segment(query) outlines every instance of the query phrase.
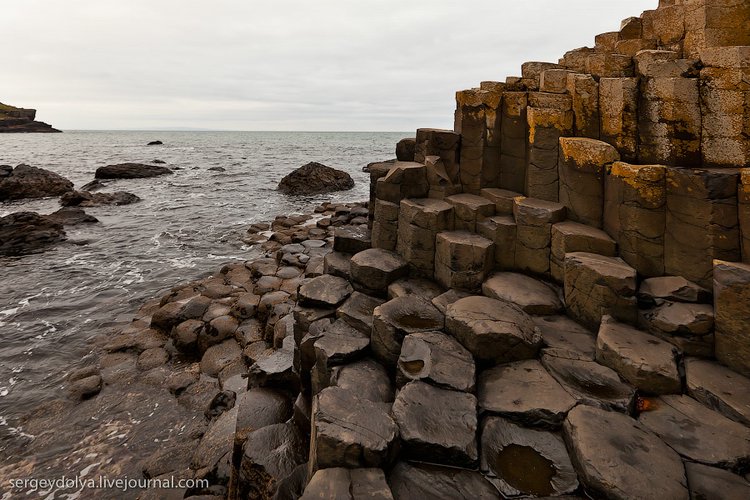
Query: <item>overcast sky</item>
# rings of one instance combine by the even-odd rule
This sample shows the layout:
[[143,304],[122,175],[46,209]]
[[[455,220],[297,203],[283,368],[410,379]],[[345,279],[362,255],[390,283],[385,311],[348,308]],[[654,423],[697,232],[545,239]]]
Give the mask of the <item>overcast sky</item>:
[[595,34],[618,29],[620,20],[656,7],[659,0],[465,0],[448,2],[435,0],[198,0],[4,0],[0,6],[3,38],[0,54],[0,101],[17,106],[38,108],[38,118],[62,129],[164,129],[197,128],[223,130],[325,130],[410,131],[420,127],[452,127],[455,90],[477,86],[481,80],[502,80],[509,75],[519,75],[522,61],[556,61],[567,50],[586,45],[592,46]]

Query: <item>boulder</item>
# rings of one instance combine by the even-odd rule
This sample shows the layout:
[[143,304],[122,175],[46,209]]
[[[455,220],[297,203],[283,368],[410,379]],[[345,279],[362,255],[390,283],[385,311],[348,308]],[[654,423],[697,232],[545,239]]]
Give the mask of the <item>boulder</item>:
[[40,252],[57,243],[66,239],[66,234],[61,223],[56,222],[33,212],[18,212],[0,218],[0,255],[12,256]]
[[578,487],[578,479],[561,437],[554,433],[524,428],[500,417],[488,417],[483,421],[481,436],[481,469],[498,488],[503,495],[514,497],[520,495],[545,496],[558,496],[574,492]]
[[364,469],[330,468],[317,471],[310,480],[300,500],[332,499],[339,500],[357,500],[361,498],[376,500],[394,500],[382,470],[373,468]]
[[279,183],[278,190],[285,194],[292,195],[310,195],[343,190],[348,190],[354,188],[354,182],[350,175],[346,172],[329,167],[316,162],[311,162],[287,174]]
[[398,362],[397,382],[402,386],[410,381],[419,380],[441,387],[462,391],[473,392],[475,387],[475,367],[474,360],[471,354],[453,338],[440,332],[421,332],[408,335],[404,338]]
[[398,462],[391,471],[388,480],[393,495],[396,500],[429,499],[486,500],[497,500],[499,496],[497,491],[480,473],[464,469],[405,462]]
[[644,498],[685,499],[689,497],[683,464],[678,454],[642,425],[628,416],[583,405],[579,405],[570,412],[563,427],[563,435],[573,463],[585,488],[597,497],[621,500]]
[[414,296],[406,296],[394,299],[375,308],[373,314],[373,324],[371,340],[371,347],[375,357],[388,366],[393,368],[398,360],[404,337],[412,333],[440,330],[444,327],[444,316],[429,302]]
[[313,398],[312,411],[310,457],[310,471],[333,467],[343,467],[350,468],[387,466],[393,458],[399,428],[389,414],[388,405],[363,399],[353,392],[339,387],[328,387]]
[[687,390],[689,395],[711,408],[723,414],[733,420],[750,427],[750,379],[712,361],[689,358],[685,360],[685,371]]
[[674,346],[649,334],[620,323],[605,315],[598,334],[596,358],[598,362],[615,370],[622,378],[643,392],[655,394],[681,393],[681,381],[676,360],[677,352]]
[[299,302],[304,306],[310,307],[335,308],[350,296],[353,291],[351,284],[345,279],[326,274],[315,278],[301,285],[298,292]]
[[22,164],[13,169],[7,166],[0,178],[0,202],[5,201],[29,198],[40,198],[58,196],[73,190],[73,183],[60,175],[44,169]]
[[416,380],[404,386],[398,394],[393,405],[392,414],[400,431],[404,456],[418,461],[462,467],[474,467],[478,459],[476,435],[477,430],[476,399],[472,394],[441,389]]
[[739,423],[735,422],[704,406],[688,396],[663,396],[654,400],[649,400],[652,404],[648,411],[641,413],[638,421],[658,436],[667,444],[685,458],[692,461],[745,473],[750,466],[750,429]]
[[373,295],[386,297],[388,286],[397,279],[405,277],[408,273],[408,264],[397,253],[378,248],[373,248],[358,253],[352,257],[350,267],[351,276],[355,289],[361,292]]
[[564,389],[580,403],[609,410],[628,413],[633,409],[636,389],[621,381],[616,371],[595,362],[583,359],[569,359],[555,356],[543,355],[541,360],[543,365],[547,370]]
[[552,428],[560,426],[568,411],[576,405],[577,401],[558,383],[547,372],[538,360],[528,360],[501,365],[485,371],[480,374],[478,382],[478,395],[479,407],[484,411],[502,416],[528,427],[541,427]]
[[134,163],[123,163],[96,168],[95,179],[125,179],[148,178],[171,174],[174,173],[169,168],[153,165]]
[[47,219],[65,226],[83,224],[90,224],[99,222],[97,218],[85,213],[84,209],[73,207],[66,207],[46,216]]
[[525,275],[517,273],[501,272],[493,275],[482,284],[482,293],[489,297],[511,303],[516,305],[529,315],[550,315],[555,314],[561,310],[563,306],[556,292],[548,285],[540,281]]
[[470,296],[459,300],[447,306],[446,313],[446,329],[478,359],[499,363],[534,358],[541,346],[541,336],[528,315],[515,305],[486,297]]
[[412,138],[404,138],[399,141],[396,146],[396,156],[398,161],[409,162],[413,162],[415,159],[416,139]]
[[138,202],[140,198],[134,194],[122,191],[111,193],[93,193],[85,191],[68,191],[60,198],[60,204],[64,207],[95,207],[107,205],[126,205]]

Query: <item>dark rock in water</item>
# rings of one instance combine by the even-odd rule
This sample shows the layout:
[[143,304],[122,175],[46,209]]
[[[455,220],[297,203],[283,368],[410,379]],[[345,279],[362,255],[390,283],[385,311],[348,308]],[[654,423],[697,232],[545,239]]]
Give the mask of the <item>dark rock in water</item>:
[[154,159],[156,160],[152,160],[152,163],[157,164],[166,164],[166,162],[162,160],[158,159]]
[[396,500],[427,499],[485,500],[496,500],[500,497],[497,491],[480,473],[464,469],[418,464],[412,464],[405,462],[400,462],[391,470],[388,480],[393,495]]
[[416,143],[416,139],[412,138],[404,138],[397,143],[396,148],[397,161],[413,162],[415,157]]
[[36,213],[30,212],[18,212],[0,218],[0,255],[20,255],[42,251],[52,244],[65,240],[66,236],[62,224],[58,223]]
[[36,116],[36,110],[32,109],[18,108],[0,103],[0,133],[58,133],[62,131],[52,128],[49,124],[35,120]]
[[285,194],[296,195],[309,195],[335,191],[348,190],[354,188],[354,181],[348,173],[328,167],[319,163],[311,162],[295,170],[283,178],[278,185],[278,189]]
[[8,166],[2,166],[0,173],[0,201],[58,196],[73,190],[73,183],[56,173],[43,169],[22,164],[13,169]]
[[68,380],[69,384],[68,391],[73,399],[80,400],[89,398],[99,393],[102,386],[102,379],[99,370],[94,366],[89,366],[77,369],[68,374]]
[[226,170],[225,168],[221,167],[211,167],[207,169],[210,171],[225,172]]
[[86,213],[83,209],[75,207],[65,207],[45,217],[50,220],[57,223],[65,225],[73,225],[95,223],[99,222],[97,218]]
[[147,143],[148,146],[157,145],[162,145],[163,143],[163,142],[159,140],[154,140],[156,141],[151,141]]
[[97,179],[96,179],[86,184],[81,187],[80,191],[90,192],[94,192],[105,187],[107,183]]
[[169,168],[153,165],[134,163],[123,163],[96,168],[95,178],[100,179],[123,179],[146,178],[154,177],[163,175],[172,174],[172,172]]
[[79,206],[80,207],[95,207],[105,205],[125,205],[135,203],[141,200],[137,195],[122,191],[111,193],[93,193],[85,191],[71,191],[66,193],[61,197],[60,202],[62,206],[67,207]]
[[488,417],[483,423],[481,436],[481,470],[489,475],[492,481],[504,495],[511,497],[521,495],[544,496],[557,496],[575,491],[578,487],[577,475],[566,450],[564,442],[558,434],[554,433],[524,428],[498,417]]

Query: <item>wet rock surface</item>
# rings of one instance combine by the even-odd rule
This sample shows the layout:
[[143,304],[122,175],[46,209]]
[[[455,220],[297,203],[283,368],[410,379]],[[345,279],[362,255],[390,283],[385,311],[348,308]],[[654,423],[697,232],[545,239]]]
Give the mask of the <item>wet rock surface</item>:
[[0,176],[0,201],[18,200],[28,198],[42,198],[62,195],[73,190],[73,183],[58,174],[42,168],[21,164],[14,168],[7,166]]
[[18,212],[0,218],[0,255],[20,255],[42,251],[53,245],[66,239],[66,234],[61,223],[49,219],[32,212]]
[[156,165],[143,164],[137,163],[123,163],[96,168],[95,179],[125,179],[148,178],[164,175],[168,175],[174,173],[169,168]]

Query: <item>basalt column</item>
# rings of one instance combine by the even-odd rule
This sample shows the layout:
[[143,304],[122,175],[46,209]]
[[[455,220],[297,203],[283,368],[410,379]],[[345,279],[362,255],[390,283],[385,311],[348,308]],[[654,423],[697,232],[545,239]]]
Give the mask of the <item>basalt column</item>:
[[438,156],[442,160],[446,172],[452,183],[456,185],[460,184],[459,167],[460,139],[460,135],[455,131],[425,128],[416,130],[415,162],[423,164],[428,156]]
[[495,82],[484,82],[484,88],[461,91],[456,94],[457,107],[454,130],[461,135],[460,164],[460,180],[464,192],[476,194],[484,187],[494,187],[499,186],[502,100],[503,84]]
[[528,130],[527,116],[528,96],[527,92],[512,91],[503,93],[501,132],[500,180],[499,187],[518,192],[524,192],[526,173],[526,156],[527,152]]
[[601,127],[601,140],[612,144],[619,152],[623,161],[636,161],[638,147],[638,78],[601,78],[599,82],[599,95]]
[[750,263],[750,168],[745,168],[740,170],[740,184],[738,190],[738,211],[741,236],[742,258],[743,262]]

